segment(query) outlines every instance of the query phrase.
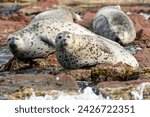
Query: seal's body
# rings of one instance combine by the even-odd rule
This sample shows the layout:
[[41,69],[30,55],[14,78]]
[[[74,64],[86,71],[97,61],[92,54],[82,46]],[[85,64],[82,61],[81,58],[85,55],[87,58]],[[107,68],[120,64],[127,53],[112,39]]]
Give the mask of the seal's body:
[[95,33],[105,37],[111,40],[118,42],[122,44],[127,44],[131,42],[135,39],[136,35],[136,32],[133,24],[131,20],[120,8],[121,7],[115,6],[108,6],[100,9],[97,13],[93,21],[93,28]]
[[59,33],[55,41],[56,41],[56,54],[58,62],[65,68],[67,69],[72,68],[79,68],[86,67],[102,63],[115,64],[116,64],[119,62],[121,62],[129,65],[133,67],[137,67],[139,66],[138,63],[134,57],[123,48],[123,47],[116,43],[110,43],[113,41],[109,41],[105,38],[100,36],[96,38],[96,37],[91,36],[87,35],[79,35],[68,32],[61,32],[63,33]]
[[74,20],[81,20],[79,15],[74,13],[74,12],[71,11],[66,8],[53,8],[53,9],[43,12],[35,16],[33,20],[30,22],[33,23],[38,22],[42,20],[47,20],[51,19],[60,20],[74,22]]
[[94,35],[94,34],[83,27],[79,25],[74,23],[73,20],[75,19],[79,20],[76,14],[72,12],[65,8],[57,8],[59,9],[54,9],[38,14],[31,22],[31,23],[24,28],[16,32],[11,34],[7,37],[8,41],[8,45],[11,51],[17,58],[30,59],[36,58],[47,57],[47,56],[55,51],[55,39],[57,34],[62,31],[69,31],[73,33],[82,34],[90,34]]
[[55,52],[55,39],[58,33],[62,32],[63,31],[68,31],[75,34],[87,35],[91,35],[95,36],[96,35],[87,29],[75,23],[71,22],[55,20],[56,19],[50,19],[48,20],[43,20],[33,23],[18,31],[9,35],[8,38],[8,45],[12,53],[18,58],[23,58],[27,59],[47,57],[50,54],[54,52]]

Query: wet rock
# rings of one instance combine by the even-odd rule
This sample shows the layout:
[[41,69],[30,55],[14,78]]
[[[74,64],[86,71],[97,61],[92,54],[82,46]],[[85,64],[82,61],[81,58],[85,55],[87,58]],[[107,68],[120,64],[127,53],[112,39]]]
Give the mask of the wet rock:
[[0,47],[0,65],[5,64],[10,60],[13,56],[7,47]]
[[29,74],[19,74],[15,75],[11,75],[6,77],[2,77],[0,80],[0,96],[11,97],[12,99],[12,97],[20,99],[22,99],[26,97],[31,95],[31,94],[35,92],[38,94],[45,94],[49,92],[51,92],[51,90],[62,91],[67,91],[78,92],[79,88],[77,84],[73,78],[69,75],[60,74],[55,76],[44,74],[33,75]]
[[5,75],[5,71],[10,71],[17,74],[19,73],[20,74],[37,74],[41,73],[55,75],[65,73],[66,75],[70,75],[76,80],[86,81],[90,81],[91,77],[91,70],[89,69],[84,69],[70,70],[66,70],[62,68],[56,59],[56,58],[55,54],[50,55],[48,58],[39,59],[35,59],[30,61],[28,60],[26,61],[20,60],[14,57],[10,60],[9,61],[8,63],[3,65],[0,67],[0,71],[1,71],[3,75]]
[[21,69],[19,70],[23,69],[27,69],[28,67],[28,69],[32,67],[33,66],[29,64],[31,63],[27,61],[26,63],[26,61],[22,61],[14,57],[12,58],[8,61],[8,63],[2,65],[0,69],[1,72],[6,71],[13,71],[17,70]]
[[[55,67],[56,69],[60,67],[60,65],[56,59],[56,55],[54,54],[52,54],[46,58],[42,58],[30,60],[24,60],[26,59],[21,60],[15,57],[12,58],[8,61],[9,62],[1,66],[0,70],[1,72],[4,71],[14,71],[21,70],[25,70],[33,68],[37,68],[46,69],[50,67]],[[53,75],[53,72],[52,73]]]
[[111,99],[118,99],[116,100],[121,99],[127,100],[140,99],[150,99],[150,79],[146,79],[148,80],[135,80],[123,82],[122,80],[122,82],[116,81],[106,82],[102,82],[97,85],[97,87],[102,94],[103,96],[108,97]]

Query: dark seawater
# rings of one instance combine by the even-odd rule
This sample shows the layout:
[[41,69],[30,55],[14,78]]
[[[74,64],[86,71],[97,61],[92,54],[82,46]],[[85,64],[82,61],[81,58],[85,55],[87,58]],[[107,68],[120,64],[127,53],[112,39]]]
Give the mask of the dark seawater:
[[0,47],[0,64],[4,64],[8,62],[13,56],[9,49],[6,47]]

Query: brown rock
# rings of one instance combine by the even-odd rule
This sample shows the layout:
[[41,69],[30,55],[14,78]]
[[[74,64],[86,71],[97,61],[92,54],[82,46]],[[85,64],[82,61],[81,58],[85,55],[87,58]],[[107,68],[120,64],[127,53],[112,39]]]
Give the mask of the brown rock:
[[[20,98],[22,99],[26,97],[26,96],[30,96],[33,92],[47,92],[51,90],[68,91],[78,91],[79,89],[79,88],[75,81],[70,75],[66,75],[62,74],[54,76],[45,74],[39,74],[35,75],[27,74],[19,74],[15,75],[12,75],[4,77],[3,76],[0,80],[0,96],[10,97],[8,96],[13,95],[14,97],[19,95],[21,95],[21,96],[15,98]],[[31,89],[33,90],[28,91],[26,90]],[[26,93],[24,92],[25,90],[26,92]]]
[[123,5],[121,6],[122,8],[125,12],[138,13],[142,12],[145,13],[149,13],[150,9],[149,5]]
[[150,38],[150,23],[146,18],[145,20],[144,16],[137,14],[131,14],[129,15],[132,20],[134,23],[135,28],[137,33],[137,38],[136,36],[137,39],[146,38]]
[[[107,82],[103,82],[98,84],[97,87],[102,94],[102,95],[106,97],[108,96],[112,99],[119,99],[121,98],[127,100],[131,100],[140,98],[141,97],[136,97],[133,95],[133,91],[138,94],[142,96],[143,94],[143,99],[150,99],[150,79],[146,79],[148,80],[136,80],[123,82],[115,81]],[[146,83],[143,85],[145,85],[144,89],[141,95],[142,85],[141,83]]]
[[[19,0],[16,2],[36,2],[38,0]],[[1,0],[0,2],[14,2],[14,0]]]
[[141,67],[149,67],[150,65],[150,48],[142,48],[144,49],[140,50],[134,55],[139,63]]
[[[61,67],[56,58],[56,57],[55,53],[54,53],[50,55],[46,58],[41,58],[30,60],[24,60],[26,59],[21,60],[15,57],[11,58],[8,62],[8,63],[5,64],[0,67],[0,68],[1,73],[3,71],[14,71],[21,70],[25,70],[33,68],[42,69],[47,69],[49,67],[55,67],[56,69],[60,67]],[[51,71],[52,74],[55,72]]]
[[147,21],[144,17],[144,16],[137,14],[131,14],[129,15],[132,20],[134,23],[136,29],[137,35],[136,39],[133,43],[133,44],[137,44],[141,46],[139,47],[142,47],[142,50],[139,50],[136,54],[135,52],[135,56],[141,67],[149,67],[150,65],[150,48],[149,50],[150,46],[150,23],[148,19]]
[[28,16],[23,15],[25,14],[18,13],[16,14],[11,15],[13,16],[4,16],[0,17],[1,21],[0,19],[0,26],[1,24],[0,31],[0,45],[6,45],[7,43],[7,39],[6,39],[9,34],[14,32],[22,28],[28,24],[31,20],[32,18]]
[[84,14],[83,21],[81,22],[76,22],[79,24],[87,28],[92,31],[93,31],[93,18],[94,18],[96,14],[91,12],[87,12]]
[[150,79],[150,73],[143,73],[145,74],[140,74],[139,77],[141,79]]
[[90,82],[91,80],[91,70],[89,69],[77,69],[75,70],[64,70],[61,72],[68,74],[66,75],[70,75],[75,79],[81,81],[86,81]]
[[146,44],[146,47],[149,48],[150,48],[150,42],[149,40]]

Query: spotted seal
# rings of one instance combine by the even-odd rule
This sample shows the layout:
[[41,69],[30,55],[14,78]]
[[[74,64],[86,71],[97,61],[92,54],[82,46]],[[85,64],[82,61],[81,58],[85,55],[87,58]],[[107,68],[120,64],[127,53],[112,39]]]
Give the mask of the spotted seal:
[[101,36],[97,37],[97,38],[92,36],[86,35],[79,35],[64,31],[58,34],[55,41],[56,45],[56,54],[58,62],[65,68],[67,69],[72,68],[80,68],[94,65],[98,64],[103,63],[115,64],[119,62],[125,63],[133,67],[138,67],[139,65],[135,58],[129,53],[120,45],[115,42],[111,41]]
[[33,23],[18,31],[9,35],[7,39],[8,39],[8,46],[13,54],[14,54],[14,56],[18,58],[29,59],[39,58],[46,57],[50,54],[54,52],[55,52],[55,39],[58,33],[62,32],[63,31],[68,31],[75,34],[79,34],[84,35],[82,34],[89,35],[94,35],[92,36],[96,35],[87,29],[75,23],[67,21],[52,19],[48,19],[50,20],[43,20]]
[[121,44],[127,44],[131,42],[135,39],[136,35],[136,32],[133,23],[129,17],[123,12],[119,6],[108,6],[101,8],[96,14],[96,15],[93,21],[93,28],[95,33],[105,37],[114,41],[116,41],[120,43]]

